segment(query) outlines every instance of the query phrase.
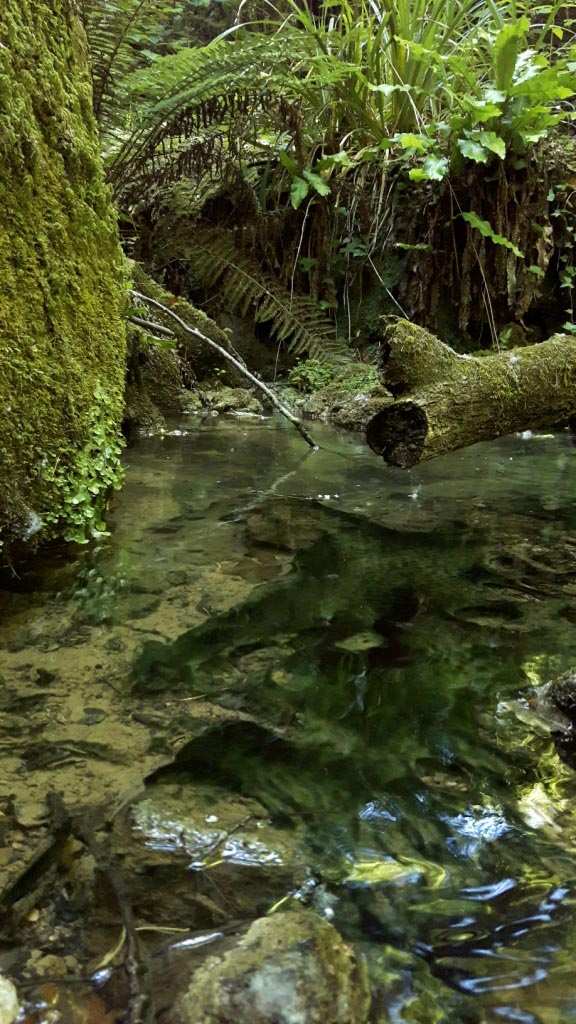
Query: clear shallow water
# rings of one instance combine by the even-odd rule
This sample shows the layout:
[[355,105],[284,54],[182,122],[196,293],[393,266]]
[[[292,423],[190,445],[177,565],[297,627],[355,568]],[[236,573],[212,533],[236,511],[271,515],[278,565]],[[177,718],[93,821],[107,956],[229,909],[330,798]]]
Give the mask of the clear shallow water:
[[575,951],[576,775],[558,759],[547,720],[519,695],[574,665],[576,658],[576,519],[574,455],[567,435],[541,439],[509,439],[467,450],[409,472],[388,469],[354,437],[314,424],[323,451],[309,453],[296,433],[281,420],[179,424],[182,434],[142,440],[126,453],[127,485],[114,502],[110,537],[89,552],[51,554],[11,582],[0,599],[0,670],[9,681],[27,664],[60,673],[71,648],[97,703],[104,657],[118,661],[117,697],[154,709],[162,702],[207,698],[252,720],[228,723],[183,746],[178,760],[182,777],[215,781],[232,793],[260,800],[276,822],[303,824],[310,881],[308,897],[368,953],[380,1007],[392,1021],[521,1021],[548,1024],[576,1019]]

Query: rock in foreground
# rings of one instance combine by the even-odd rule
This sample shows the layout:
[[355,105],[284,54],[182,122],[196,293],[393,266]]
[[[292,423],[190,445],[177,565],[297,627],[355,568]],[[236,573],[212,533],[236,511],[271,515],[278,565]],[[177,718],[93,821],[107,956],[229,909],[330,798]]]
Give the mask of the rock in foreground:
[[211,957],[197,970],[187,991],[177,1004],[176,1018],[179,1024],[288,1024],[365,1024],[370,1006],[370,996],[366,970],[353,951],[346,946],[334,928],[311,911],[297,910],[257,920],[233,948],[219,958]]

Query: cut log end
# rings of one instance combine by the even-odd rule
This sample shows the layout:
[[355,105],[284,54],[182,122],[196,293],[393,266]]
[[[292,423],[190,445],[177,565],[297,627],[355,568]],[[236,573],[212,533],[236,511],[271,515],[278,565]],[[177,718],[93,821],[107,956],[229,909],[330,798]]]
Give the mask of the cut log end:
[[389,464],[403,468],[409,468],[417,464],[421,459],[428,430],[428,424],[426,415],[422,408],[415,403],[405,400],[401,405],[391,405],[381,411],[368,423],[366,436],[369,446]]

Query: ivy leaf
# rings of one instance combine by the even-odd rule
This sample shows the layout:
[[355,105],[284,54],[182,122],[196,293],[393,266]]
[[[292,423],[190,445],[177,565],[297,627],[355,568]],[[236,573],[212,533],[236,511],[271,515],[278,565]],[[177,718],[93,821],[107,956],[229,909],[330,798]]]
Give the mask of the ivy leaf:
[[310,186],[304,178],[299,177],[295,177],[293,181],[290,193],[291,202],[294,209],[298,209],[301,203],[306,197],[308,195]]
[[401,242],[395,242],[395,248],[408,251],[433,251],[432,246],[426,243],[418,243],[412,244]]
[[465,103],[471,112],[475,123],[482,123],[487,121],[502,114],[502,107],[493,102],[485,100],[466,100]]
[[297,169],[297,165],[295,161],[288,155],[284,149],[278,149],[278,155],[280,162],[291,174],[295,174]]
[[345,150],[342,150],[335,154],[332,154],[319,160],[316,164],[317,170],[322,170],[330,168],[337,165],[347,168],[355,167],[355,161],[351,159]]
[[489,222],[482,220],[474,211],[462,213],[463,219],[473,227],[477,229],[483,237],[487,237],[495,244],[505,247],[514,253],[518,258],[523,259],[524,255],[512,241],[494,232]]
[[501,90],[490,87],[487,87],[484,91],[483,96],[486,102],[497,105],[505,103],[507,97],[505,93]]
[[300,261],[300,266],[303,273],[309,273],[314,267],[318,265],[318,259],[314,257],[303,257]]

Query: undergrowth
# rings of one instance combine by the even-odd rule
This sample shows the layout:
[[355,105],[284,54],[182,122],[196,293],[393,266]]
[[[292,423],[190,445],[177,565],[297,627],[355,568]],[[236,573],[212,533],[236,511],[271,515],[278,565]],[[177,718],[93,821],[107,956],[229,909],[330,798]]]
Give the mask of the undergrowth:
[[[196,259],[195,272],[211,288],[231,277],[244,260],[257,259],[270,301],[255,299],[253,274],[240,273],[228,293],[231,308],[250,307],[257,321],[263,307],[277,336],[295,339],[296,349],[322,359],[327,334],[311,349],[296,322],[286,331],[286,291],[311,299],[307,316],[322,310],[329,319],[349,298],[350,285],[367,266],[372,271],[394,243],[404,245],[407,265],[419,269],[430,238],[398,237],[396,206],[415,187],[423,204],[446,188],[449,225],[458,242],[463,263],[454,272],[466,276],[471,253],[480,277],[484,274],[481,253],[492,249],[506,265],[508,304],[515,315],[522,316],[527,297],[535,295],[548,267],[548,254],[532,235],[527,244],[539,252],[536,259],[519,245],[513,218],[483,207],[484,183],[496,182],[497,202],[507,203],[500,184],[532,166],[534,148],[561,124],[568,125],[574,116],[576,52],[571,14],[559,1],[533,7],[523,0],[363,0],[319,3],[282,0],[277,5],[260,4],[253,20],[242,21],[241,7],[235,24],[205,46],[181,47],[124,76],[119,86],[125,118],[107,138],[109,179],[121,205],[154,204],[168,186],[187,178],[195,191],[194,208],[204,229],[203,210],[217,183],[236,193],[239,207],[249,191],[254,230],[240,236],[231,221],[210,223],[235,232],[236,252],[225,275],[222,262]],[[481,284],[485,318],[496,338],[494,296]],[[460,181],[476,182],[469,204],[457,194]],[[460,309],[460,328],[468,322],[473,288]]]

